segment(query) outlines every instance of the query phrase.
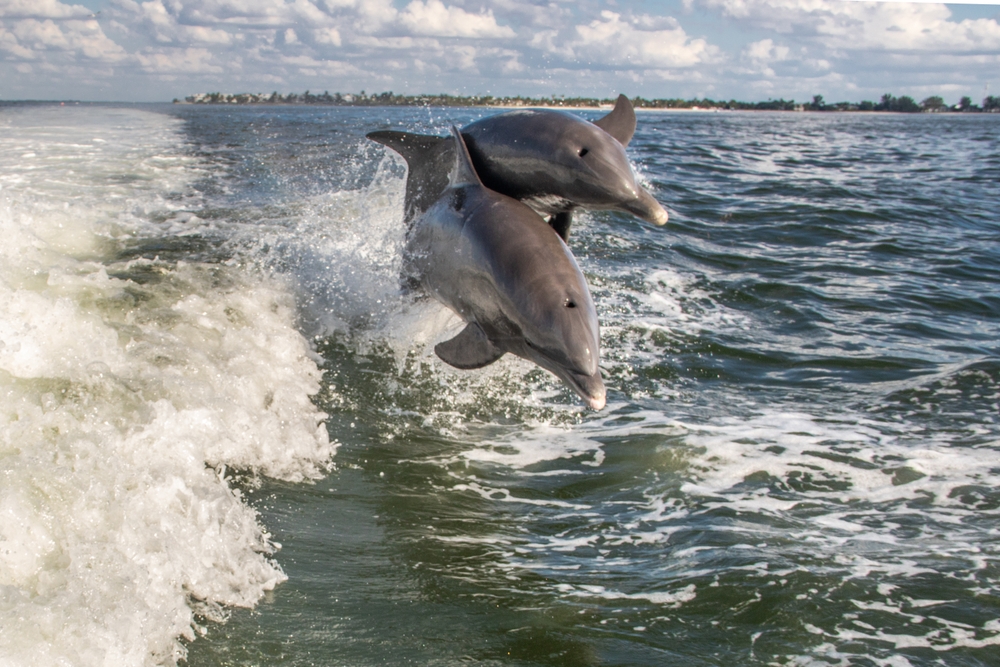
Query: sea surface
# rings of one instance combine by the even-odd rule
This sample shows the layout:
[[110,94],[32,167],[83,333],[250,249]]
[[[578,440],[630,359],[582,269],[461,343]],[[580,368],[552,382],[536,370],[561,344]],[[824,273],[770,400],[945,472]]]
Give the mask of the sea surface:
[[451,370],[431,350],[462,324],[436,303],[399,292],[405,163],[363,134],[386,128],[441,134],[496,110],[450,109],[52,105],[6,105],[0,116],[0,665],[367,666],[371,665],[988,666],[1000,656],[1000,115],[643,113],[628,152],[636,171],[672,217],[663,229],[611,211],[579,214],[570,241],[598,305],[608,406],[595,413],[550,374],[512,357],[480,371]]

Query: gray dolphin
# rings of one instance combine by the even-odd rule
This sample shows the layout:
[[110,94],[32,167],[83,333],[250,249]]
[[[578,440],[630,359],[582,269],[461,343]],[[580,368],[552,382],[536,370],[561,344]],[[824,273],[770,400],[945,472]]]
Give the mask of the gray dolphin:
[[[613,111],[593,123],[559,110],[517,110],[494,115],[469,124],[461,131],[476,170],[486,187],[524,202],[542,214],[550,216],[549,224],[567,241],[573,208],[577,207],[624,210],[660,226],[668,220],[667,211],[636,181],[624,149],[634,133],[636,120],[633,108],[627,97],[620,95]],[[431,206],[448,184],[446,167],[454,158],[454,145],[451,139],[393,131],[370,132],[367,137],[393,149],[406,159],[409,169],[404,217],[410,221]]]
[[565,381],[596,411],[605,406],[606,394],[599,367],[599,327],[593,300],[579,267],[563,241],[535,211],[519,201],[486,188],[479,179],[459,129],[453,128],[454,167],[448,186],[434,203],[414,221],[407,238],[404,272],[468,323],[459,335],[434,347],[438,357],[456,368],[471,369],[487,366],[509,352],[533,362]]

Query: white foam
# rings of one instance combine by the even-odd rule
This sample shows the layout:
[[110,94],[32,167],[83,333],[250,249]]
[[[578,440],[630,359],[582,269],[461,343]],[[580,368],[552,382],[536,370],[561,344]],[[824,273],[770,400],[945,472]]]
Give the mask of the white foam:
[[723,330],[746,328],[750,319],[736,311],[723,307],[705,290],[699,286],[698,276],[669,268],[663,268],[651,272],[645,280],[645,291],[641,293],[645,311],[635,325],[654,330],[662,330],[695,335],[708,331],[719,332]]
[[615,600],[644,601],[667,608],[678,608],[697,597],[695,584],[690,584],[673,591],[663,591],[627,594],[620,591],[609,590],[599,585],[584,585],[578,586],[562,585],[557,587],[561,593],[583,598],[597,598],[607,600]]
[[289,287],[276,277],[231,266],[149,260],[115,261],[121,246],[138,237],[191,232],[192,217],[177,209],[201,166],[178,152],[178,122],[160,115],[126,110],[45,108],[0,113],[0,366],[0,609],[0,655],[5,665],[171,665],[185,654],[180,638],[194,639],[198,618],[222,619],[227,606],[250,606],[285,576],[269,555],[278,547],[226,477],[227,466],[294,481],[314,477],[326,469],[334,450],[309,396],[318,390],[319,372],[306,342],[295,328],[295,307]]
[[[952,436],[845,411],[820,418],[802,410],[760,409],[755,413],[694,420],[667,417],[654,410],[630,411],[623,417],[608,415],[595,415],[569,429],[541,423],[519,433],[484,438],[441,461],[455,480],[453,492],[474,492],[485,501],[522,504],[530,526],[488,537],[505,545],[500,555],[513,572],[530,571],[549,579],[559,594],[671,606],[686,604],[698,596],[690,582],[724,574],[776,584],[796,573],[877,588],[885,602],[857,603],[865,617],[848,614],[833,628],[813,628],[823,639],[812,655],[835,655],[841,644],[858,639],[903,648],[928,647],[940,652],[960,648],[982,648],[1000,642],[999,626],[991,620],[977,627],[962,627],[933,612],[950,604],[947,600],[912,599],[896,582],[941,575],[941,563],[946,561],[953,582],[968,579],[967,592],[995,596],[999,584],[985,574],[996,567],[996,556],[980,547],[991,531],[980,522],[997,511],[969,505],[961,490],[971,487],[996,488],[1000,481],[995,463],[998,442],[971,447],[951,441]],[[593,466],[597,475],[606,462],[608,442],[631,442],[642,446],[642,458],[652,466],[650,479],[664,478],[641,492],[641,498],[574,497],[565,509],[546,496],[521,490],[537,476],[565,476],[567,484]],[[649,575],[649,590],[613,591],[602,587],[608,571],[641,569]],[[726,534],[719,545],[678,549],[671,538],[691,526]],[[700,517],[723,509],[731,519],[707,523]],[[797,656],[795,664],[811,664],[811,655]],[[670,549],[668,561],[658,559],[661,549]]]
[[[581,439],[571,428],[545,423],[539,423],[532,426],[527,434],[523,433],[509,435],[499,440],[488,441],[462,452],[457,457],[463,460],[484,463],[500,464],[521,469],[540,463],[554,461],[561,459],[574,459],[584,466],[599,467],[604,459],[604,452],[596,442],[588,439]],[[560,470],[564,474],[572,471]],[[538,473],[525,472],[530,475]]]

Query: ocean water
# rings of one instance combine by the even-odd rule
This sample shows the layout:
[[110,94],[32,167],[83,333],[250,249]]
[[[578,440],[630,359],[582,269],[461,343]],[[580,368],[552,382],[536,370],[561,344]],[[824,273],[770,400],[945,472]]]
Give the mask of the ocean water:
[[0,106],[0,665],[872,665],[996,665],[1000,642],[1000,117],[993,115],[642,113],[629,153],[638,174],[672,215],[664,229],[610,211],[578,215],[570,243],[591,285],[601,322],[608,407],[593,413],[553,377],[517,358],[471,373],[445,367],[431,351],[461,324],[440,306],[399,293],[405,164],[363,135],[385,127],[442,134],[491,110],[214,107]]

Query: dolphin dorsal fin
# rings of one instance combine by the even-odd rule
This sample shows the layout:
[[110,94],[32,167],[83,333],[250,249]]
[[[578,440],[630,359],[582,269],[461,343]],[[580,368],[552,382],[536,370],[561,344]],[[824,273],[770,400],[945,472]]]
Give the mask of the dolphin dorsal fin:
[[423,135],[397,131],[386,130],[367,133],[367,138],[382,144],[390,148],[401,155],[411,167],[415,164],[419,164],[430,159],[435,153],[443,142],[448,142],[449,138],[427,135]]
[[612,111],[605,116],[592,122],[616,139],[624,146],[628,145],[635,131],[636,125],[636,118],[632,104],[624,94],[620,94]]
[[473,184],[483,186],[482,182],[475,170],[472,160],[460,131],[456,126],[452,126],[452,133],[456,147],[456,155],[455,164],[450,179],[450,186]]

